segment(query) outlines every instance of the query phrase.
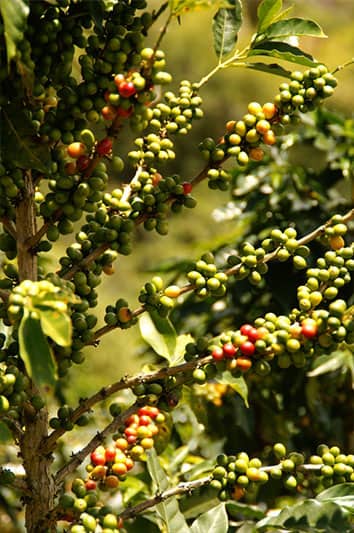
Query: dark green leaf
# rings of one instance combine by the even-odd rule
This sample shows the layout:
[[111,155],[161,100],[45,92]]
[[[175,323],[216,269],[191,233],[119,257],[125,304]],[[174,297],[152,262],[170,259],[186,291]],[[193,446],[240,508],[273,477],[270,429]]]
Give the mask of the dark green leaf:
[[23,35],[26,25],[29,12],[29,8],[24,0],[6,0],[1,2],[0,3],[0,13],[3,19],[4,27],[4,33],[6,45],[7,58],[8,64],[16,55],[17,44],[23,40]]
[[247,63],[245,66],[250,69],[256,70],[283,77],[290,78],[291,72],[285,69],[279,65],[274,63],[271,64],[256,62],[254,63]]
[[209,531],[215,533],[227,533],[228,529],[228,519],[225,507],[225,503],[221,503],[217,506],[212,508],[208,511],[199,516],[192,524],[190,530],[193,533],[204,533]]
[[231,501],[226,503],[226,507],[228,514],[232,517],[236,518],[241,516],[245,518],[259,520],[265,516],[265,513],[260,508],[253,505],[242,503],[235,501]]
[[274,20],[282,7],[282,0],[263,0],[259,5],[257,9],[258,22],[258,26],[257,30],[259,34],[264,31]]
[[23,108],[10,104],[2,108],[0,117],[2,124],[2,157],[4,161],[25,169],[35,169],[41,172],[49,172],[51,162],[50,153],[48,146],[39,142],[39,140],[35,133],[34,127],[31,120]]
[[[165,501],[156,505],[156,509],[160,517],[165,524],[167,533],[189,533],[189,528],[179,508],[177,497],[171,497]],[[166,475],[160,464],[156,451],[153,448],[147,452],[147,467],[150,475],[156,486],[157,491],[160,493],[168,489],[169,485]]]
[[70,317],[66,313],[62,313],[58,311],[50,309],[41,308],[39,311],[40,320],[42,328],[44,334],[48,336],[57,344],[61,346],[70,346],[72,339],[72,326]]
[[11,441],[12,439],[12,435],[8,427],[4,422],[0,421],[0,443],[7,443]]
[[248,388],[247,384],[245,380],[242,376],[238,377],[233,376],[230,371],[226,370],[222,374],[221,376],[216,376],[216,381],[223,384],[228,385],[236,392],[239,394],[244,401],[246,406],[249,407],[248,400]]
[[151,313],[145,313],[140,316],[139,321],[139,325],[141,334],[146,343],[150,345],[157,354],[169,361],[171,361],[175,353],[177,341],[177,335],[174,327],[169,319],[161,317],[157,312],[152,311]]
[[213,19],[213,23],[212,28],[214,40],[214,49],[219,58],[221,58],[233,50],[237,41],[238,33],[242,23],[242,6],[240,0],[232,0],[229,2],[233,6],[226,8],[222,8],[218,10]]
[[28,373],[33,380],[38,385],[55,385],[55,374],[56,372],[54,360],[50,348],[41,328],[40,320],[26,309],[20,324],[18,333],[19,341],[20,355],[25,364]]
[[262,36],[265,40],[272,39],[281,39],[293,36],[307,36],[323,38],[326,37],[321,27],[315,22],[311,20],[299,18],[291,18],[289,19],[281,20],[274,23],[267,27]]
[[257,56],[268,56],[303,65],[308,66],[315,66],[317,63],[310,54],[308,54],[296,47],[290,45],[286,43],[274,41],[265,41],[255,45],[255,48],[252,48],[248,53],[248,57]]

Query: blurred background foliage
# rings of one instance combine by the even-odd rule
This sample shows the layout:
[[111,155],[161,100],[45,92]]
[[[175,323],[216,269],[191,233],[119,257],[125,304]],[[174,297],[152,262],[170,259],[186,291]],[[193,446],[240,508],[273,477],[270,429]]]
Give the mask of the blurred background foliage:
[[[137,306],[137,295],[140,288],[153,275],[148,271],[153,271],[162,261],[192,259],[209,249],[217,246],[224,241],[242,237],[248,225],[237,223],[234,217],[218,216],[216,208],[227,204],[230,199],[230,192],[210,191],[203,182],[194,193],[198,203],[196,210],[188,210],[170,221],[170,231],[166,237],[141,231],[137,232],[135,250],[130,256],[118,258],[115,275],[105,278],[100,288],[100,301],[99,316],[103,318],[105,306],[121,297],[126,298],[133,309]],[[241,117],[245,112],[248,102],[254,100],[262,102],[274,99],[281,78],[240,68],[231,68],[217,74],[201,91],[204,102],[205,118],[196,123],[188,138],[178,138],[176,161],[167,170],[171,173],[178,173],[187,180],[193,177],[203,167],[204,162],[198,150],[198,144],[203,138],[211,136],[217,139],[222,135],[226,121]],[[181,78],[197,81],[213,68],[217,61],[212,45],[211,23],[214,12],[210,1],[211,9],[202,8],[183,14],[179,20],[172,21],[161,45],[166,54],[167,68],[173,75],[172,89],[176,88]],[[132,373],[142,367],[142,362],[151,360],[141,339],[137,327],[127,330],[114,332],[103,338],[98,349],[92,348],[83,367],[72,368],[71,373],[76,385],[68,397],[69,401],[91,392],[126,373]],[[350,0],[298,0],[294,2],[284,2],[284,8],[293,5],[292,16],[313,18],[322,25],[328,39],[301,38],[301,47],[333,69],[352,57],[354,45],[354,3]],[[339,85],[328,104],[329,108],[351,116],[352,109],[352,79],[354,67],[350,66],[339,73]],[[257,0],[243,1],[244,21],[239,37],[239,46],[246,45],[255,29]],[[296,157],[315,167],[320,153],[310,141],[307,147],[302,147]],[[115,153],[124,158],[130,147],[132,136],[115,144]],[[147,45],[153,45],[163,24],[162,18],[155,25],[147,40]],[[148,2],[149,7],[156,9],[162,2],[153,0]],[[123,181],[131,174],[132,169],[126,164]],[[112,173],[112,188],[117,186],[119,178]],[[58,255],[65,245],[61,241]],[[294,65],[284,65],[288,68],[295,69]],[[281,285],[280,294],[286,288]]]

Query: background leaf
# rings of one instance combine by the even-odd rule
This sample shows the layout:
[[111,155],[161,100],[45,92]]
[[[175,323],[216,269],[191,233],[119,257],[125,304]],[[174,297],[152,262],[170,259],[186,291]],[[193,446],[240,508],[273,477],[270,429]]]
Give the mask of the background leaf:
[[313,365],[313,369],[307,373],[307,377],[314,377],[343,368],[343,370],[349,370],[352,375],[352,380],[354,383],[354,359],[352,351],[344,349],[342,350],[337,350],[332,353],[328,355],[324,355],[320,356],[315,360]]
[[55,310],[42,308],[39,311],[40,320],[42,328],[44,334],[48,336],[57,344],[61,346],[71,346],[72,337],[72,326],[70,317],[65,313],[61,313]]
[[315,22],[309,19],[295,18],[291,18],[289,19],[281,20],[274,23],[267,27],[264,33],[264,39],[270,39],[285,38],[293,36],[308,36],[322,38],[326,37],[321,27]]
[[30,169],[34,169],[45,173],[49,172],[51,160],[48,146],[39,142],[36,136],[32,121],[22,108],[13,104],[5,106],[1,108],[0,119],[2,123],[1,141],[2,145],[2,157],[4,161],[21,168]]
[[151,311],[153,312],[142,314],[139,318],[139,325],[141,334],[146,343],[150,345],[157,354],[171,362],[174,355],[177,342],[177,335],[174,327],[169,319],[161,317],[157,312]]
[[[156,509],[166,526],[167,533],[189,533],[190,530],[179,508],[177,497],[171,497],[165,501],[156,505]],[[147,452],[147,466],[149,473],[157,488],[157,492],[163,492],[169,488],[169,484],[165,473],[161,466],[157,454],[153,448]]]
[[224,503],[222,503],[217,506],[212,508],[208,511],[199,516],[192,524],[190,530],[193,533],[204,533],[209,531],[215,533],[227,533],[228,529],[228,519]]
[[0,3],[0,13],[3,19],[4,27],[4,34],[6,45],[7,58],[8,64],[16,55],[17,44],[23,39],[23,35],[26,25],[27,19],[29,12],[29,8],[24,0],[6,0],[1,2]]
[[263,0],[259,5],[257,9],[258,23],[258,33],[263,32],[274,20],[282,7],[282,0]]
[[354,513],[354,483],[343,483],[338,485],[332,486],[318,494],[316,498],[321,501],[331,501],[339,505],[348,509],[352,513]]
[[214,40],[214,48],[216,53],[220,58],[232,51],[236,43],[239,30],[242,24],[242,6],[240,0],[233,0],[229,3],[233,6],[229,8],[222,8],[218,10],[213,19],[212,29]]
[[226,370],[227,371],[222,372],[221,376],[216,376],[215,380],[219,383],[229,385],[233,390],[239,394],[244,401],[246,406],[249,407],[248,400],[248,388],[247,384],[245,380],[242,376],[238,377],[233,376],[230,371]]
[[48,343],[43,333],[39,319],[25,309],[19,328],[18,334],[19,338],[20,355],[25,364],[28,373],[33,380],[38,385],[55,385],[56,372],[55,369],[55,363]]
[[248,57],[257,56],[268,56],[303,65],[308,66],[315,66],[317,63],[311,55],[294,46],[278,41],[265,41],[257,44],[255,47],[250,49],[248,53]]

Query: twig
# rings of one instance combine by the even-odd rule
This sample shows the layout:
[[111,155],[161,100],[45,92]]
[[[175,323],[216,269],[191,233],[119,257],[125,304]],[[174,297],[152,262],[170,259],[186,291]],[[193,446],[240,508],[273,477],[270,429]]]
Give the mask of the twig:
[[12,221],[5,217],[1,217],[0,220],[7,232],[16,240],[17,238],[17,234],[15,226]]
[[[2,483],[3,484],[21,492],[25,495],[25,494],[29,494],[29,489],[25,480],[25,476],[16,476],[10,469],[4,468],[0,468],[0,476],[3,476]],[[6,474],[10,474],[9,480],[7,482],[6,479]]]
[[[79,406],[75,409],[70,417],[70,421],[74,423],[85,413],[89,411],[96,404],[106,399],[119,391],[130,388],[134,388],[137,384],[154,382],[165,378],[169,376],[175,376],[191,370],[212,361],[212,356],[205,356],[205,357],[167,368],[163,368],[147,374],[140,374],[130,377],[124,377],[112,384],[105,387],[90,397],[82,401]],[[45,438],[41,447],[41,452],[45,455],[50,453],[55,449],[57,441],[67,430],[60,428],[53,431],[49,436]]]
[[174,496],[188,494],[197,489],[201,487],[209,484],[212,479],[211,475],[188,482],[181,483],[175,487],[167,490],[161,493],[158,493],[153,497],[123,511],[119,516],[120,518],[125,519],[131,518],[160,503]]
[[87,266],[92,262],[98,258],[102,253],[110,247],[110,243],[103,243],[95,249],[88,255],[78,264],[69,269],[66,273],[62,275],[62,279],[71,280],[74,274],[78,271]]
[[55,484],[61,484],[63,480],[79,466],[87,456],[111,434],[116,432],[120,426],[124,423],[125,419],[135,412],[139,404],[137,401],[123,413],[114,419],[105,429],[98,433],[89,441],[87,445],[78,452],[73,455],[69,462],[58,471],[55,477]]

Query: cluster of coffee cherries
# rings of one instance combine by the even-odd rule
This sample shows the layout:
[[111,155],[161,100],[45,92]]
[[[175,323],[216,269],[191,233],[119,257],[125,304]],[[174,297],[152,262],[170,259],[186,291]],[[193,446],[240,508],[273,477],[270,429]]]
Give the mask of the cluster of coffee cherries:
[[318,455],[311,456],[307,465],[303,455],[297,452],[288,453],[283,443],[275,443],[272,449],[274,457],[280,462],[274,465],[264,466],[260,457],[249,458],[248,454],[244,452],[229,456],[222,454],[217,457],[217,463],[212,473],[211,486],[218,491],[218,497],[223,501],[231,498],[238,499],[257,494],[258,487],[273,480],[281,480],[285,488],[292,492],[296,491],[310,495],[316,493],[332,485],[352,481],[354,476],[354,455],[344,455],[337,446],[319,445],[318,450]]
[[226,293],[226,284],[228,277],[226,273],[218,270],[217,266],[215,264],[214,254],[208,253],[202,255],[201,259],[196,262],[193,270],[189,271],[187,274],[187,279],[193,286],[195,294],[200,298],[205,298],[209,296],[216,297],[216,298],[221,297]]
[[24,400],[28,399],[28,394],[30,386],[30,382],[27,376],[20,372],[18,365],[18,360],[16,356],[18,352],[18,344],[13,342],[5,349],[5,335],[1,333],[0,338],[0,414],[6,414],[11,418],[18,419],[17,409],[21,406]]
[[[98,524],[105,528],[108,521],[107,517],[109,514],[109,520],[113,525],[112,511],[107,512],[106,506],[99,502],[98,490],[113,491],[119,487],[119,482],[125,480],[127,475],[132,469],[136,461],[141,461],[145,459],[145,452],[154,446],[154,438],[159,434],[159,428],[165,421],[165,416],[156,406],[144,405],[135,413],[126,419],[121,432],[114,436],[114,443],[108,446],[102,445],[98,446],[90,455],[90,462],[86,468],[88,476],[85,480],[80,478],[75,479],[72,484],[72,494],[66,493],[61,498],[59,504],[63,512],[63,519],[74,522],[87,528],[88,523],[92,524],[93,529],[87,531],[94,531]],[[120,412],[119,404],[111,404],[110,411],[113,416],[118,416]],[[115,529],[119,521],[114,514],[115,521]]]
[[121,298],[116,301],[115,305],[109,305],[106,307],[104,319],[105,323],[109,326],[114,327],[118,327],[122,329],[128,328],[135,324],[137,320],[133,315],[130,309],[126,300]]
[[174,306],[175,302],[173,298],[164,294],[163,289],[163,280],[158,276],[154,276],[150,282],[145,283],[141,290],[138,298],[140,303],[142,303],[147,311],[157,311],[160,316],[166,317],[170,311]]
[[263,105],[257,102],[250,102],[246,113],[241,120],[227,122],[225,135],[217,142],[210,138],[203,139],[199,147],[203,155],[209,162],[208,178],[210,188],[214,189],[219,188],[223,190],[227,190],[232,175],[220,167],[228,157],[234,157],[239,166],[243,167],[247,166],[250,160],[261,161],[265,155],[262,146],[273,146],[276,142],[276,135],[280,127],[288,124],[293,120],[297,120],[299,111],[303,113],[315,108],[324,99],[332,95],[337,82],[334,76],[330,74],[324,64],[304,72],[296,71],[291,73],[291,81],[280,85],[279,94],[275,97],[274,102],[268,102]]

